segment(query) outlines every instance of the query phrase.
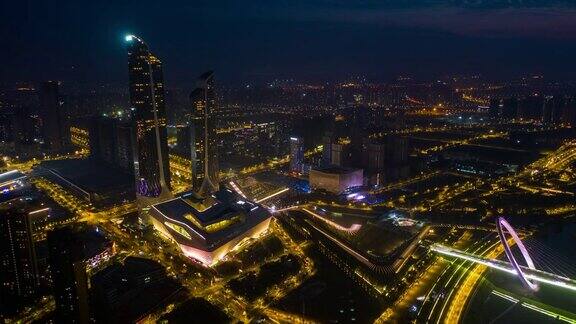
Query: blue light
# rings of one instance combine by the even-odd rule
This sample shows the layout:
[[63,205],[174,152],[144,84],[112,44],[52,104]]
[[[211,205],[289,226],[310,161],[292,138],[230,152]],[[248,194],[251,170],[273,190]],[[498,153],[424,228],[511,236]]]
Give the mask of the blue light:
[[133,39],[134,38],[133,35],[129,35],[125,36],[125,40],[128,42],[131,42]]

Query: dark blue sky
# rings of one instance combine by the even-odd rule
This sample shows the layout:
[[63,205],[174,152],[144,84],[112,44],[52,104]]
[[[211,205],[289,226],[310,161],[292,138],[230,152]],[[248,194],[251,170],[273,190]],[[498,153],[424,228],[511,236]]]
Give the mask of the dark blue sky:
[[501,0],[451,1],[436,0],[330,1],[326,0],[242,1],[68,1],[21,0],[4,2],[0,7],[1,63],[0,82],[50,79],[58,79],[81,84],[124,83],[127,75],[123,37],[127,32],[139,35],[163,61],[168,85],[187,85],[204,70],[215,69],[220,80],[232,82],[271,79],[277,76],[316,80],[344,78],[352,74],[363,74],[372,78],[385,80],[401,74],[424,79],[455,73],[480,73],[488,77],[500,78],[540,72],[549,78],[573,80],[576,75],[576,1]]

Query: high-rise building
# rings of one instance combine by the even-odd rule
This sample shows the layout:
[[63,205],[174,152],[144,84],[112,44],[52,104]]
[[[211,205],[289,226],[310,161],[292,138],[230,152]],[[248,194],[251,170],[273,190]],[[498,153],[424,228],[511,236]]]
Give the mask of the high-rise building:
[[562,96],[550,96],[545,98],[544,106],[543,107],[542,122],[548,124],[557,124],[562,122],[562,115],[567,103],[567,99]]
[[409,169],[408,162],[409,143],[407,137],[392,135],[387,135],[386,137],[376,140],[365,139],[363,147],[362,158],[362,162],[361,166],[365,169],[365,176],[367,176],[369,184],[380,185],[385,181],[395,181],[408,176]]
[[134,146],[132,132],[132,125],[127,121],[113,118],[97,117],[92,120],[89,131],[90,137],[90,157],[98,161],[106,163],[111,166],[116,167],[130,174],[134,172],[134,160],[132,150]]
[[74,231],[69,227],[64,227],[48,233],[47,240],[49,255],[49,263],[52,276],[54,295],[56,306],[56,322],[61,323],[89,323],[88,295],[88,289],[86,269],[86,264],[84,259],[83,244]]
[[44,141],[44,145],[50,152],[61,152],[69,148],[70,140],[70,129],[67,111],[59,91],[59,82],[55,81],[48,81],[41,84],[38,91],[39,99],[39,114],[41,121],[41,133]]
[[194,149],[191,150],[192,172],[193,181],[192,186],[194,190],[201,194],[215,191],[218,189],[219,177],[218,150],[217,136],[215,126],[215,113],[217,106],[213,71],[208,71],[200,76],[197,82],[197,86],[190,94],[191,105],[190,122],[191,128],[190,137],[191,135],[190,143],[193,143]]
[[290,172],[299,173],[303,173],[304,156],[304,152],[303,141],[301,137],[290,137]]
[[322,153],[322,159],[321,163],[323,167],[331,166],[332,162],[331,154],[332,144],[332,134],[330,133],[325,133],[322,139],[323,146]]
[[164,98],[164,91],[162,67],[161,61],[149,51],[148,46],[138,37],[130,35],[125,38],[128,43],[129,91],[133,114],[133,125],[135,134],[134,165],[136,184],[136,191],[142,207],[149,204],[147,198],[156,198],[161,199],[170,197],[170,179],[166,122],[166,112]]
[[192,136],[191,132],[192,128],[190,125],[185,125],[183,126],[178,126],[176,130],[177,146],[176,144],[175,152],[180,156],[189,160],[192,156]]
[[0,314],[7,314],[14,310],[35,295],[38,285],[38,276],[36,256],[32,234],[33,232],[30,215],[26,204],[21,200],[17,198],[0,205]]

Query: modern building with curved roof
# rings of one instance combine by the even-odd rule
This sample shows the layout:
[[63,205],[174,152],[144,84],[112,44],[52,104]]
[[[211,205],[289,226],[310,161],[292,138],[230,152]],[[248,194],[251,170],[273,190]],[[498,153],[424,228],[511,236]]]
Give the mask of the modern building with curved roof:
[[204,198],[192,192],[186,193],[174,199],[151,206],[150,213],[154,227],[165,236],[178,244],[185,255],[198,261],[207,266],[213,265],[223,258],[233,249],[247,239],[258,237],[268,229],[271,215],[267,209],[253,202],[249,201],[227,188],[223,188]]

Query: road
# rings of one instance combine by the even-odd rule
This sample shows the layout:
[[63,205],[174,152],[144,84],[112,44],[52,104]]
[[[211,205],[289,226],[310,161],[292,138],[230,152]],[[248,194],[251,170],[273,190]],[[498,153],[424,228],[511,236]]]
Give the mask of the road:
[[[423,301],[417,312],[416,319],[418,322],[439,323],[444,319],[448,307],[459,285],[461,284],[470,268],[474,266],[473,262],[462,260],[452,260],[437,278],[431,288],[425,293]],[[465,250],[482,255],[487,254],[499,244],[498,236],[494,233],[488,233],[481,239],[477,241]]]

